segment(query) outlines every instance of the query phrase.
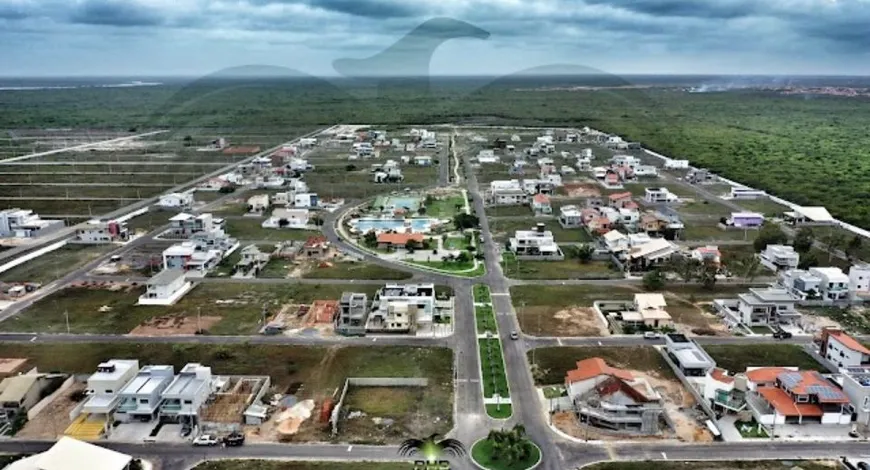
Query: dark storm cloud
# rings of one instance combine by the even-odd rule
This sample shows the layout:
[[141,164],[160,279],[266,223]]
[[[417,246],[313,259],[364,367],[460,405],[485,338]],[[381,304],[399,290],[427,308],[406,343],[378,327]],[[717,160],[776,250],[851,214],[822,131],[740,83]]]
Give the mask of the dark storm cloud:
[[713,1],[701,0],[584,0],[587,5],[606,5],[643,14],[660,17],[688,17],[718,19],[731,19],[751,16],[757,13],[760,5],[764,3],[750,0],[717,0]]
[[71,12],[69,18],[72,23],[102,26],[118,26],[122,27],[139,26],[158,26],[164,22],[164,18],[160,12],[134,2],[123,0],[88,0],[77,5]]
[[307,5],[329,11],[367,18],[405,18],[423,15],[427,12],[424,1],[418,1],[411,2],[396,0],[305,0]]

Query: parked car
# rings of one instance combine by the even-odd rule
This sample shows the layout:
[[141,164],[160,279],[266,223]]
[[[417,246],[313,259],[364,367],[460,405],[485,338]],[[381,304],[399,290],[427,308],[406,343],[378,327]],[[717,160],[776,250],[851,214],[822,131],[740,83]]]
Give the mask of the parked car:
[[781,339],[779,340],[792,338],[792,333],[787,331],[779,330],[774,333],[773,336],[776,339]]
[[660,338],[660,334],[657,332],[651,331],[649,331],[644,333],[643,337],[646,339],[656,339]]
[[192,442],[194,446],[214,446],[220,443],[218,438],[214,435],[205,434],[197,437]]
[[512,331],[510,334],[510,338],[513,340],[516,340],[520,337],[519,336],[517,331]]
[[187,437],[191,434],[192,430],[192,427],[188,424],[186,424],[182,426],[180,433],[181,437]]
[[245,435],[238,432],[234,432],[225,438],[224,437],[224,442],[228,447],[235,446],[240,446],[244,444],[245,439]]

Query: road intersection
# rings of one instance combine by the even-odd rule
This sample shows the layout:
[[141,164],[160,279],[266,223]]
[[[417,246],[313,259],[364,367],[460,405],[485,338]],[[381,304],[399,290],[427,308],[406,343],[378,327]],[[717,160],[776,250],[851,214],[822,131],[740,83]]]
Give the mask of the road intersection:
[[[454,335],[440,338],[386,336],[370,336],[357,338],[284,336],[194,336],[148,337],[116,335],[0,333],[0,342],[31,343],[121,342],[159,343],[328,345],[439,346],[452,348],[454,355],[454,427],[450,434],[469,446],[492,430],[522,422],[528,435],[543,451],[543,460],[538,468],[550,470],[574,469],[593,462],[612,460],[706,460],[832,458],[840,455],[864,452],[865,444],[854,442],[799,443],[774,441],[736,443],[690,444],[661,441],[586,443],[566,438],[550,429],[548,411],[543,407],[529,367],[527,353],[534,348],[556,346],[631,346],[661,344],[659,340],[646,340],[640,337],[548,338],[522,335],[516,340],[510,339],[510,333],[520,329],[510,295],[511,286],[527,283],[546,285],[570,285],[587,284],[610,285],[636,284],[638,280],[540,281],[529,282],[507,279],[501,268],[499,247],[490,230],[482,194],[468,156],[464,154],[464,181],[474,213],[479,214],[486,275],[474,279],[462,278],[384,260],[343,239],[336,227],[342,215],[353,207],[352,203],[327,216],[323,228],[324,234],[334,246],[367,262],[413,273],[413,282],[430,282],[451,286],[456,296]],[[234,449],[196,448],[187,445],[106,443],[101,445],[142,457],[160,460],[164,469],[184,469],[204,459],[223,458],[275,458],[321,460],[400,460],[396,446],[363,446],[340,444],[251,444]],[[482,394],[472,291],[473,284],[484,284],[490,287],[511,394],[513,415],[508,421],[490,419],[486,414]],[[130,277],[108,276],[92,277],[88,273],[111,255],[132,249],[136,244],[152,241],[156,231],[145,237],[82,267],[47,286],[33,300],[14,305],[0,316],[0,321],[14,316],[36,301],[56,292],[68,283],[83,279],[129,281]],[[11,440],[0,442],[0,451],[37,452],[50,446],[52,442]],[[243,282],[264,283],[349,283],[370,284],[396,281],[358,280],[319,280],[251,279]],[[770,338],[731,337],[700,337],[701,344],[743,344],[775,341]],[[440,186],[450,185],[449,158],[444,158],[439,175]],[[202,278],[198,282],[240,282],[232,279]],[[810,338],[795,337],[786,342],[808,345]],[[474,468],[468,459],[455,463],[456,468]],[[451,139],[451,152],[455,150]]]

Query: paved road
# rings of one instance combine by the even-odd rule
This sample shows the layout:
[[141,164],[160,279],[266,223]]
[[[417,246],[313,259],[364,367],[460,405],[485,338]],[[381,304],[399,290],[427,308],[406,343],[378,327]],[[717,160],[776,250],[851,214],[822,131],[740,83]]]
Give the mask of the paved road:
[[0,160],[0,164],[9,164],[39,157],[57,154],[69,151],[85,150],[94,147],[107,144],[118,143],[164,133],[169,131],[163,130],[159,130],[145,133],[96,142],[58,149],[47,151],[34,153],[22,156]]
[[[83,223],[73,226],[66,227],[40,238],[36,243],[11,249],[0,253],[0,261],[13,258],[31,250],[46,246],[52,243],[68,238],[74,234],[76,229],[84,225]],[[257,157],[264,156],[281,148],[285,144],[281,144],[260,153],[247,158],[227,165],[214,171],[166,190],[165,193],[179,192],[194,187],[200,183],[230,171],[239,165],[249,162]],[[102,215],[103,220],[117,218],[153,204],[159,200],[158,196],[147,199],[143,199],[115,211]],[[329,127],[299,137],[293,141],[312,136],[331,128]]]

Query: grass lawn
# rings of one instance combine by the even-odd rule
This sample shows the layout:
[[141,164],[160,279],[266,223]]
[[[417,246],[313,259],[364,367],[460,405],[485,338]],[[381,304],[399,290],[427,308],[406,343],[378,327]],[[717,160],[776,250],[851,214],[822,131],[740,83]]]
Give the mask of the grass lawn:
[[489,225],[494,237],[502,242],[513,236],[517,230],[533,230],[537,223],[545,223],[545,230],[551,231],[556,242],[587,242],[591,241],[591,237],[584,229],[565,229],[555,220],[535,220],[531,215],[526,219],[511,219],[507,220],[491,219]]
[[478,339],[479,345],[484,393],[484,397],[493,397],[497,394],[505,398],[509,397],[506,374],[504,366],[500,342],[498,338],[490,339]]
[[523,470],[531,468],[541,459],[541,452],[539,448],[530,441],[528,441],[532,448],[528,458],[523,461],[515,462],[510,464],[506,463],[497,455],[492,442],[488,440],[481,440],[474,444],[471,450],[472,459],[480,466],[488,470]]
[[622,273],[612,270],[609,262],[601,261],[590,261],[584,264],[575,259],[567,259],[560,261],[518,261],[510,254],[504,254],[502,266],[504,273],[507,277],[515,279],[606,279],[612,278],[616,279],[624,277]]
[[799,468],[805,470],[831,470],[839,468],[835,462],[792,460],[788,461],[772,460],[752,460],[744,461],[734,460],[717,462],[713,461],[666,461],[659,460],[655,461],[613,462],[599,463],[584,467],[584,470],[648,470],[652,468],[659,470],[782,470],[794,468]]
[[525,216],[530,216],[532,212],[531,208],[527,205],[501,205],[499,206],[488,206],[485,210],[485,215],[488,217],[502,217]]
[[478,335],[488,332],[495,334],[497,334],[497,326],[495,316],[492,307],[486,306],[475,306],[475,317]]
[[332,266],[323,268],[317,267],[305,273],[302,277],[308,279],[367,279],[390,280],[402,280],[412,278],[412,273],[389,268],[375,264],[360,262],[334,262]]
[[45,284],[57,279],[70,272],[117,248],[113,243],[104,245],[67,245],[26,262],[0,274],[0,282],[31,282]]
[[475,284],[473,287],[473,296],[474,302],[490,303],[491,301],[490,289],[487,285],[479,284]]
[[739,422],[735,422],[735,427],[739,432],[742,437],[747,438],[769,438],[769,434],[758,423],[754,421],[747,423]]
[[694,201],[681,204],[675,207],[678,212],[683,214],[700,215],[708,215],[712,218],[717,221],[719,217],[728,217],[734,211],[730,208],[722,204],[705,200],[694,200]]
[[227,194],[217,191],[194,191],[194,200],[200,202],[205,202],[207,203],[212,202],[222,197]]
[[261,227],[262,219],[256,218],[249,219],[227,219],[225,230],[231,236],[241,240],[276,241],[299,240],[303,241],[312,236],[318,236],[322,235],[321,231],[289,229],[267,229]]
[[814,359],[800,346],[788,344],[748,344],[746,345],[708,345],[703,347],[716,362],[718,366],[735,373],[745,371],[747,367],[762,366],[796,366],[803,370],[815,370],[823,372],[829,372]]
[[[264,305],[270,314],[274,314],[286,303],[309,304],[316,299],[337,300],[344,291],[364,292],[371,297],[379,286],[372,285],[338,285],[326,284],[262,285],[239,283],[224,284],[204,283],[197,286],[173,306],[138,306],[134,305],[145,288],[138,287],[120,291],[94,288],[76,287],[67,288],[43,299],[14,317],[0,324],[0,329],[7,331],[42,332],[66,332],[63,312],[69,312],[70,330],[74,333],[127,333],[146,320],[158,316],[172,316],[195,317],[200,308],[203,316],[219,316],[222,320],[207,330],[211,334],[254,334],[259,329]],[[107,312],[100,311],[103,306],[111,307]]]
[[773,332],[771,328],[767,326],[753,326],[752,328],[751,326],[751,331],[756,334],[772,334]]
[[864,309],[849,308],[844,310],[836,307],[813,307],[802,309],[804,314],[827,317],[839,323],[843,328],[852,333],[865,334],[870,333],[870,319],[865,314],[861,313]]
[[[360,387],[350,386],[342,410],[343,415],[356,411],[363,412],[365,416],[352,419],[343,419],[339,425],[339,439],[344,439],[349,435],[354,442],[370,444],[384,444],[395,442],[403,437],[421,435],[428,435],[432,433],[445,434],[450,430],[450,420],[439,421],[438,423],[421,421],[420,416],[442,416],[437,410],[430,409],[438,404],[427,402],[426,387]],[[374,422],[373,418],[390,419],[394,422],[386,430]]]
[[486,404],[485,406],[487,414],[490,418],[497,419],[509,419],[512,415],[512,406],[509,404]]
[[469,246],[470,242],[464,237],[447,237],[444,242],[444,248],[450,250],[465,250]]
[[767,198],[757,198],[759,199],[747,200],[731,200],[736,204],[747,211],[762,213],[767,217],[772,217],[779,216],[784,212],[790,209]]
[[426,211],[425,215],[428,217],[433,217],[441,219],[451,219],[457,214],[464,211],[465,203],[465,197],[461,194],[460,194],[438,198],[434,198],[430,203],[426,204]]
[[729,240],[742,240],[753,241],[758,234],[758,230],[723,230],[719,228],[717,220],[705,221],[699,221],[687,220],[681,238],[687,241],[706,241]]
[[528,307],[533,306],[546,306],[560,309],[568,307],[579,306],[591,307],[593,302],[599,300],[631,300],[637,291],[629,288],[613,286],[574,285],[568,286],[535,285],[521,285],[510,288],[511,297],[515,307],[524,304]]
[[642,346],[634,347],[554,347],[540,348],[527,352],[530,364],[538,364],[542,373],[536,380],[536,385],[563,385],[567,371],[576,369],[576,362],[593,357],[599,357],[605,360],[611,366],[641,371],[654,374],[667,379],[676,379],[672,371],[658,351],[654,347]]
[[127,221],[127,226],[130,233],[132,234],[138,231],[149,232],[169,223],[168,219],[174,215],[176,215],[176,212],[164,211],[149,211],[132,218]]
[[287,461],[242,459],[244,460],[210,460],[199,464],[192,470],[408,470],[409,466],[408,462],[351,462],[325,461],[321,462],[313,461]]
[[470,271],[465,271],[474,268],[474,260],[463,263],[456,262],[434,261],[427,262],[425,261],[407,261],[409,263],[444,271],[452,275],[464,277],[475,277],[482,276],[486,272],[484,263],[480,262],[477,267],[477,268]]

